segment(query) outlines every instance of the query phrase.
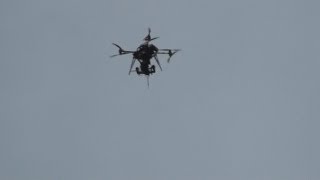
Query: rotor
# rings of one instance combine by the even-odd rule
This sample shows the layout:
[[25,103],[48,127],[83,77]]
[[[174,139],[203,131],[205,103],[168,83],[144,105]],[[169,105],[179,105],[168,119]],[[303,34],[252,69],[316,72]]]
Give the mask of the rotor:
[[167,60],[168,64],[169,63],[172,56],[178,52],[182,50],[180,49],[159,49],[158,55],[159,54],[168,54],[169,58]]
[[118,54],[111,55],[110,58],[112,58],[116,56],[123,55],[127,54],[134,53],[134,51],[127,51],[123,49],[118,45],[114,43],[111,43],[115,46],[118,47],[119,51],[118,49]]
[[152,38],[151,37],[150,33],[151,35],[151,29],[149,26],[148,30],[148,34],[147,35],[143,40],[147,42],[149,42],[153,40],[157,39],[160,37],[156,37]]

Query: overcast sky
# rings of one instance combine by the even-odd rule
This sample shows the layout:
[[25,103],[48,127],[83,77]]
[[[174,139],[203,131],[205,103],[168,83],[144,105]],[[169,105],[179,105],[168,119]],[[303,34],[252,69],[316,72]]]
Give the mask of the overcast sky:
[[[195,1],[171,0],[93,0],[89,1],[79,0],[1,0],[0,5],[0,180],[128,180],[175,180],[179,179],[190,180],[257,180],[315,180],[320,179],[320,92],[320,52],[320,10],[320,1],[312,0],[199,0]],[[161,36],[153,43],[159,48],[182,48],[167,65],[165,56],[160,57],[163,69],[150,77],[150,89],[146,84],[146,78],[135,74],[127,75],[131,59],[130,55],[110,59],[109,55],[116,53],[118,49],[110,44],[115,42],[130,50],[135,50],[147,33],[148,26],[152,28],[152,36]]]

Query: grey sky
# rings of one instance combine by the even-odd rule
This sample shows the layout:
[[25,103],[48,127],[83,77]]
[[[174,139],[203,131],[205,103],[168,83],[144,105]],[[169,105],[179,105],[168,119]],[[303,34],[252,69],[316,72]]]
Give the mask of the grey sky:
[[[0,179],[21,180],[49,180],[64,179],[73,180],[178,179],[194,180],[199,179],[246,180],[250,179],[297,180],[306,179],[315,180],[320,178],[320,154],[319,131],[320,107],[319,60],[320,24],[319,1],[277,0],[262,1],[252,0],[205,1],[141,0],[94,0],[90,1],[60,0],[55,1],[43,0],[16,1],[2,0],[0,4]],[[150,78],[150,89],[147,89],[145,78],[127,74],[130,63],[130,55],[109,59],[117,50],[111,43],[116,42],[128,49],[135,49],[145,35],[148,27],[152,27],[152,35],[161,37],[153,43],[160,48],[180,48],[184,50],[173,57],[169,65],[164,62],[166,58],[162,57],[163,72],[157,73]]]

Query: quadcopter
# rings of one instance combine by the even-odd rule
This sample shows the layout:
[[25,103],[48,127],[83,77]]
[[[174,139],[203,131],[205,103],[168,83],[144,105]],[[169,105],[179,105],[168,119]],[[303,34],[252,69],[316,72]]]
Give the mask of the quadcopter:
[[[154,64],[151,64],[151,59],[155,58],[154,59],[162,72],[162,68],[159,60],[157,55],[160,54],[165,54],[169,56],[167,60],[168,64],[170,61],[171,57],[175,54],[181,50],[179,49],[159,49],[154,45],[150,43],[152,41],[159,38],[160,37],[157,37],[151,38],[151,30],[149,27],[147,36],[143,39],[145,41],[135,50],[137,51],[131,51],[125,50],[117,44],[113,43],[112,44],[118,48],[118,54],[116,54],[109,57],[111,58],[122,55],[132,54],[132,59],[129,71],[129,76],[131,72],[135,72],[139,75],[143,74],[147,76],[147,79],[149,79],[149,76],[156,72],[156,68]],[[140,62],[140,67],[136,67],[135,70],[132,70],[136,61]],[[148,86],[149,84],[149,80],[148,81]]]

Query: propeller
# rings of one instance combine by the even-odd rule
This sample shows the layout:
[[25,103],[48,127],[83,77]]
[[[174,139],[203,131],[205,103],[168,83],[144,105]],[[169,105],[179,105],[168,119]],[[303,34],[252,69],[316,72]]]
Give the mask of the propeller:
[[155,37],[153,38],[152,38],[148,41],[152,41],[159,38],[160,37]]
[[161,51],[171,51],[169,50],[174,51],[181,51],[181,49],[158,49]]
[[143,39],[146,41],[150,41],[151,37],[150,35],[151,31],[150,26],[148,29],[148,35]]
[[128,53],[121,53],[123,54],[119,54],[111,55],[110,58],[117,57],[115,56],[130,54]]
[[151,38],[151,34],[150,36],[151,32],[151,28],[149,26],[148,31],[148,35],[143,39],[148,42],[149,42],[159,38],[160,37],[157,37]]
[[180,50],[172,52],[171,49],[168,53],[169,57],[167,60],[168,64],[169,63],[172,56]]
[[125,51],[118,45],[114,43],[111,43],[115,46],[118,47],[119,51],[118,49],[119,55],[120,55]]
[[116,56],[123,55],[127,54],[134,53],[133,51],[128,51],[124,50],[118,45],[114,43],[111,43],[115,46],[118,47],[119,51],[118,49],[118,54],[112,55],[109,57],[112,58]]
[[182,50],[180,49],[159,49],[159,51],[168,51],[166,52],[160,52],[157,54],[168,54],[169,55],[169,59],[168,57],[167,61],[169,63],[172,56],[176,53]]

